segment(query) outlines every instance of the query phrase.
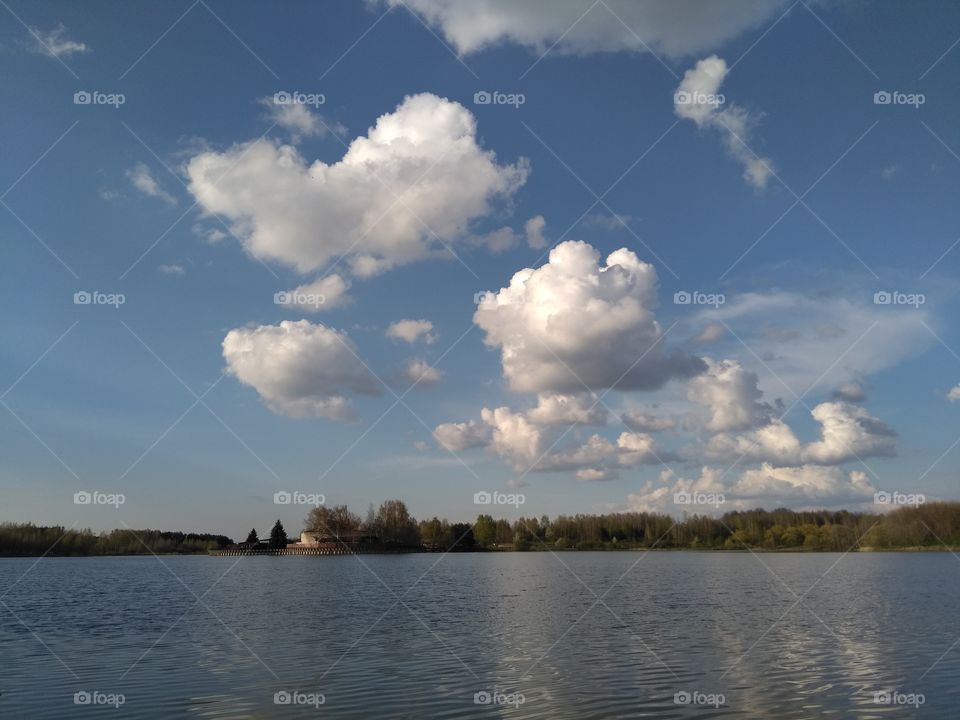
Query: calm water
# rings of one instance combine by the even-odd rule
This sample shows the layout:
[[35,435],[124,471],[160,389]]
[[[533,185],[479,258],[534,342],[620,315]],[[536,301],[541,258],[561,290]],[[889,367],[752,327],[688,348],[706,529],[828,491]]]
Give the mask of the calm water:
[[[949,554],[826,554],[630,553],[626,552],[377,556],[317,558],[145,558],[41,559],[0,559],[0,674],[0,718],[251,718],[328,717],[357,718],[683,718],[958,717],[960,639],[960,560]],[[899,690],[898,700],[915,705],[877,705],[874,692]],[[295,691],[295,704],[276,704],[274,694]],[[475,704],[475,693],[501,693],[490,704]],[[90,705],[74,704],[77,692],[97,693]],[[695,704],[676,704],[675,694],[686,692]],[[120,709],[97,703],[119,700]]]

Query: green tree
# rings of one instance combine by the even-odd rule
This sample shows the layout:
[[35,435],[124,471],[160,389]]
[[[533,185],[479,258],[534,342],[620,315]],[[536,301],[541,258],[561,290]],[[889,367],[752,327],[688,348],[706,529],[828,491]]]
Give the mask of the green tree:
[[404,502],[400,500],[388,500],[381,504],[375,518],[375,524],[379,537],[383,542],[404,547],[417,547],[420,542],[420,531],[416,521],[410,514]]
[[279,518],[271,530],[270,537],[270,546],[276,549],[285,548],[288,542],[287,534]]
[[485,548],[492,547],[496,541],[497,525],[490,515],[481,514],[478,517],[473,529],[473,533],[476,543]]
[[255,528],[251,530],[246,539],[246,543],[250,544],[254,544],[259,542],[258,534]]

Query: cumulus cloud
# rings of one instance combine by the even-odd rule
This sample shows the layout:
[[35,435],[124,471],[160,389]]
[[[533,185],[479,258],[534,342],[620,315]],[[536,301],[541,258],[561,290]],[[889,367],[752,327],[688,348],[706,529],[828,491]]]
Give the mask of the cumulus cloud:
[[821,439],[808,445],[802,455],[805,462],[823,464],[839,464],[852,460],[875,456],[894,456],[896,449],[897,433],[885,423],[873,416],[864,408],[844,402],[825,402],[814,407],[810,414],[821,424]]
[[223,353],[228,372],[241,382],[254,388],[269,409],[276,413],[298,418],[319,417],[337,420],[352,420],[355,416],[349,393],[372,395],[379,392],[375,379],[357,358],[355,347],[346,333],[302,320],[231,330],[223,340]]
[[302,138],[319,137],[324,136],[331,132],[340,137],[345,137],[348,129],[341,124],[326,120],[319,114],[303,103],[291,102],[282,103],[276,102],[274,96],[260,99],[260,104],[267,109],[267,116],[270,122],[288,131],[294,143],[299,142]]
[[502,42],[516,43],[540,54],[550,50],[557,53],[578,54],[621,51],[644,52],[650,51],[676,57],[709,50],[768,20],[786,4],[786,0],[728,0],[722,4],[704,3],[697,0],[609,0],[593,6],[586,0],[488,0],[482,2],[463,2],[459,0],[385,0],[389,6],[402,5],[409,8],[438,30],[464,56]]
[[960,385],[957,385],[948,392],[946,396],[946,399],[951,402],[956,402],[960,401]]
[[471,447],[487,446],[517,472],[546,472],[592,470],[606,473],[606,477],[614,478],[616,469],[657,464],[676,459],[675,455],[657,447],[651,435],[637,432],[622,432],[614,442],[596,434],[583,441],[560,445],[569,429],[556,424],[562,417],[572,418],[572,422],[583,424],[606,420],[587,411],[582,404],[572,407],[553,402],[555,398],[545,404],[542,397],[537,407],[526,411],[518,411],[508,407],[481,410],[481,421],[486,430],[473,422],[441,425],[434,431],[438,443],[444,447],[460,449]]
[[581,481],[588,482],[597,482],[613,480],[618,478],[618,473],[613,470],[605,468],[584,468],[577,471],[576,478]]
[[469,224],[492,213],[495,201],[509,199],[526,180],[530,168],[525,158],[512,165],[501,165],[492,151],[482,149],[477,141],[475,117],[461,104],[427,93],[407,97],[394,111],[381,116],[365,135],[355,138],[342,158],[331,165],[319,160],[309,164],[296,148],[262,139],[235,146],[223,152],[201,152],[186,164],[190,190],[204,211],[225,217],[248,251],[257,258],[285,263],[304,273],[314,271],[342,256],[356,276],[370,276],[442,251],[448,245],[470,238]]
[[547,394],[541,393],[538,397],[537,406],[527,411],[527,416],[534,422],[540,425],[592,425],[601,426],[606,425],[608,414],[606,407],[588,395],[584,394],[573,395]]
[[453,452],[461,452],[471,448],[485,446],[490,442],[491,429],[485,424],[472,421],[457,423],[445,423],[438,426],[433,433],[435,439],[440,446]]
[[856,471],[847,472],[840,468],[809,465],[790,467],[780,467],[764,464],[759,467],[745,470],[738,476],[730,476],[713,467],[703,467],[699,478],[693,479],[680,478],[665,470],[657,482],[647,481],[639,492],[628,496],[627,505],[630,510],[640,512],[674,512],[691,506],[674,504],[675,495],[679,493],[703,493],[723,496],[724,503],[717,506],[695,505],[695,512],[722,512],[734,509],[747,509],[759,506],[772,507],[822,507],[839,506],[872,501],[875,489],[864,472]]
[[75,41],[66,36],[67,31],[63,23],[49,31],[43,31],[37,28],[30,28],[36,42],[33,48],[36,52],[55,58],[63,58],[75,54],[90,52],[91,48],[83,42]]
[[693,69],[687,70],[674,95],[674,109],[677,116],[695,122],[699,128],[709,128],[720,131],[729,154],[743,166],[745,182],[758,189],[763,189],[772,173],[772,161],[755,155],[749,147],[752,131],[758,120],[742,107],[727,103],[719,91],[728,70],[726,62],[721,58],[713,55],[698,62]]
[[143,163],[139,163],[126,172],[127,177],[133,186],[140,192],[145,195],[158,198],[172,205],[177,204],[177,199],[163,189],[152,175],[148,166]]
[[422,338],[427,344],[432,344],[436,339],[436,335],[432,333],[434,327],[431,321],[424,319],[404,319],[391,323],[387,329],[386,336],[393,339],[403,341],[412,344]]
[[663,332],[652,313],[657,303],[657,277],[655,269],[624,247],[609,255],[604,266],[599,265],[599,252],[582,241],[566,241],[551,250],[548,263],[536,269],[528,268],[515,273],[508,287],[482,297],[473,321],[486,332],[485,344],[500,349],[504,375],[513,390],[521,392],[566,392],[607,388],[630,389],[655,389],[675,377],[690,377],[705,368],[701,360],[681,354],[668,354],[663,347]]
[[715,361],[707,359],[707,372],[690,380],[688,387],[688,398],[692,401],[710,408],[711,416],[705,427],[711,432],[717,433],[746,430],[767,423],[773,407],[760,401],[763,393],[759,388],[757,374],[746,370],[736,361],[731,360]]
[[315,281],[301,285],[289,291],[278,293],[277,300],[284,308],[297,311],[313,313],[332,310],[350,304],[352,300],[348,293],[350,282],[338,274],[332,274]]
[[538,215],[528,220],[525,224],[525,234],[528,246],[534,249],[541,249],[547,247],[547,241],[544,235],[546,223],[545,219],[542,215]]
[[439,370],[432,366],[423,359],[409,361],[404,372],[405,377],[412,382],[422,385],[429,385],[439,383],[442,377]]
[[811,417],[820,424],[820,438],[804,445],[790,427],[780,419],[772,419],[763,426],[743,434],[722,433],[711,439],[706,450],[707,457],[716,460],[745,459],[764,462],[779,466],[806,464],[827,465],[840,465],[846,462],[874,457],[892,456],[896,454],[897,433],[885,423],[872,415],[863,407],[840,401],[819,403],[811,410]]

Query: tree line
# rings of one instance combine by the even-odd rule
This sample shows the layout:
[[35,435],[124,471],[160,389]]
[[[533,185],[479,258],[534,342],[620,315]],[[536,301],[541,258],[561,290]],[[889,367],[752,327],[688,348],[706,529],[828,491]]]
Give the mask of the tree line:
[[693,515],[679,520],[665,514],[643,512],[526,517],[509,520],[481,513],[473,523],[449,521],[435,517],[417,522],[401,500],[389,500],[376,511],[371,506],[365,520],[344,505],[314,508],[306,518],[306,529],[335,539],[360,536],[376,538],[386,546],[461,551],[484,550],[569,550],[666,548],[689,549],[846,551],[854,547],[884,549],[960,546],[960,502],[943,502],[900,508],[886,514],[846,511],[794,511],[789,509],[732,511],[719,516]]
[[202,533],[192,533],[121,529],[96,534],[89,530],[79,530],[67,529],[62,526],[38,526],[31,523],[17,524],[3,522],[0,526],[0,556],[36,556],[44,554],[54,556],[119,555],[154,554],[181,554],[204,553],[212,549],[220,549],[231,545],[233,541],[227,536]]
[[[386,549],[453,551],[518,550],[603,550],[655,548],[674,549],[846,551],[853,548],[890,549],[960,547],[960,502],[939,502],[897,509],[887,514],[821,510],[795,511],[789,509],[734,511],[719,516],[693,515],[679,520],[665,514],[641,512],[524,517],[512,521],[481,513],[474,522],[453,522],[435,517],[417,522],[402,500],[387,500],[377,510],[371,506],[363,518],[345,505],[313,507],[305,520],[305,529],[337,542],[362,543]],[[91,531],[8,523],[0,525],[0,556],[202,553],[231,546],[234,541],[223,535],[142,530],[117,530],[96,534]],[[275,548],[284,548],[289,540],[281,522],[277,519],[265,544]],[[258,544],[257,532],[252,530],[246,541]]]

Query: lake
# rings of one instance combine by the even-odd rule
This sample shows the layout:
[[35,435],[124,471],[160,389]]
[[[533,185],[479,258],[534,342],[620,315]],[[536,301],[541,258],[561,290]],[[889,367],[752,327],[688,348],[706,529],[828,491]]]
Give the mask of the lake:
[[175,718],[688,718],[955,717],[960,703],[960,559],[948,553],[771,554],[662,552],[608,552],[369,555],[350,557],[159,557],[0,559],[0,717],[38,719],[72,717]]

